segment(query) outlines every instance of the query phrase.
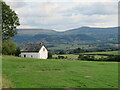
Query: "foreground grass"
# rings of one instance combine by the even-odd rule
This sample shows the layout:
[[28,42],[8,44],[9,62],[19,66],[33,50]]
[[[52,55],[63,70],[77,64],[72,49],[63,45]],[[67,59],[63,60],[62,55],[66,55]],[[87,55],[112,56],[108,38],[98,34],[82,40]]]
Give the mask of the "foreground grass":
[[[60,60],[42,60],[36,59],[24,58],[9,56],[3,56],[3,76],[5,76],[8,81],[11,81],[6,84],[11,83],[9,84],[13,87],[22,88],[114,88],[118,87],[118,63],[116,62],[98,62],[82,61],[78,61]],[[4,79],[3,81],[3,85],[4,84],[7,82],[4,83]],[[6,85],[4,85],[5,88]]]
[[12,86],[11,81],[6,78],[6,75],[3,75],[2,80],[2,88],[14,88],[14,86]]

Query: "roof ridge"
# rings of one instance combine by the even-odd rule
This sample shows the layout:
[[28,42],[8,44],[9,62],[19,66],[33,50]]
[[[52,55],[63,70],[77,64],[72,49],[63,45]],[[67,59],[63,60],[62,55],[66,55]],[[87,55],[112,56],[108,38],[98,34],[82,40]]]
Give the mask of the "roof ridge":
[[36,44],[31,43],[27,44],[23,47],[21,51],[26,52],[30,52],[28,51],[35,52],[37,51],[37,52],[42,48],[40,47],[44,46],[44,44],[40,45],[41,44]]

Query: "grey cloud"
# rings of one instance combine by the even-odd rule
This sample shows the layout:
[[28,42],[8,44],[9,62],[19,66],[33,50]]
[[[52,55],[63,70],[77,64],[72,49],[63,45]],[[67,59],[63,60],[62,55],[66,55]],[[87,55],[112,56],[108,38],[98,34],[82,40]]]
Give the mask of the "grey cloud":
[[75,6],[74,7],[67,10],[62,14],[65,16],[80,15],[80,14],[87,15],[111,15],[119,13],[118,12],[118,3],[116,2],[91,2],[87,3],[89,2],[85,3],[86,2],[82,3],[79,3]]
[[26,2],[14,2],[14,4],[12,4],[12,7],[15,8],[21,8],[26,6],[27,5]]
[[52,29],[63,30],[76,27],[85,26],[87,25],[88,26],[100,25],[100,23],[102,27],[103,26],[108,25],[109,26],[113,24],[113,25],[117,25],[117,20],[114,18],[118,16],[117,15],[116,3],[90,3],[88,4],[79,2],[75,3],[71,2],[73,3],[68,2],[66,3],[56,3],[42,2],[36,3],[28,2],[30,3],[25,2],[25,3],[16,2],[11,5],[15,10],[17,12],[20,19],[21,26],[30,26],[40,28],[45,28]]
[[5,2],[13,8],[15,9],[25,7],[27,5],[25,1],[24,3],[24,0],[21,0],[17,2],[12,1],[8,0],[5,0]]
[[118,8],[117,3],[109,2],[104,3],[106,2],[102,3],[104,2],[100,3],[102,2],[95,2],[97,3],[92,3],[89,5],[79,6],[75,8],[75,9],[77,13],[81,13],[87,15],[94,15],[92,14],[96,15],[94,14],[103,15],[116,14],[117,14],[118,10],[116,9]]

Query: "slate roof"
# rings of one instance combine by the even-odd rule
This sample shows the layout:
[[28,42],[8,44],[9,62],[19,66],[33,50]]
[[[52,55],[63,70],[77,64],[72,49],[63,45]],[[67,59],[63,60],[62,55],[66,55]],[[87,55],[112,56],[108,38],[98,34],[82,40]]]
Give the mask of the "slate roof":
[[39,51],[43,45],[44,44],[26,44],[21,50],[21,52],[39,52]]

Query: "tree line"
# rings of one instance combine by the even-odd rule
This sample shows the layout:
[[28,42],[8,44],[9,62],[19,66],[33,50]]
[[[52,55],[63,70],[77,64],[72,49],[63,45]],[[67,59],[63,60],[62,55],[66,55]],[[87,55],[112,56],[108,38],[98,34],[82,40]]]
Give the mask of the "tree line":
[[89,61],[114,61],[119,62],[120,60],[120,56],[118,55],[109,55],[106,57],[101,56],[100,58],[95,58],[95,55],[89,55],[79,54],[78,59],[78,60]]
[[10,6],[5,3],[6,2],[0,1],[0,3],[2,6],[2,26],[1,24],[2,28],[2,47],[1,51],[2,49],[2,54],[9,55],[14,55],[18,56],[20,52],[20,49],[14,41],[12,41],[12,37],[16,35],[17,33],[17,28],[16,30],[17,26],[19,26],[20,25],[18,16],[15,11],[10,8]]

